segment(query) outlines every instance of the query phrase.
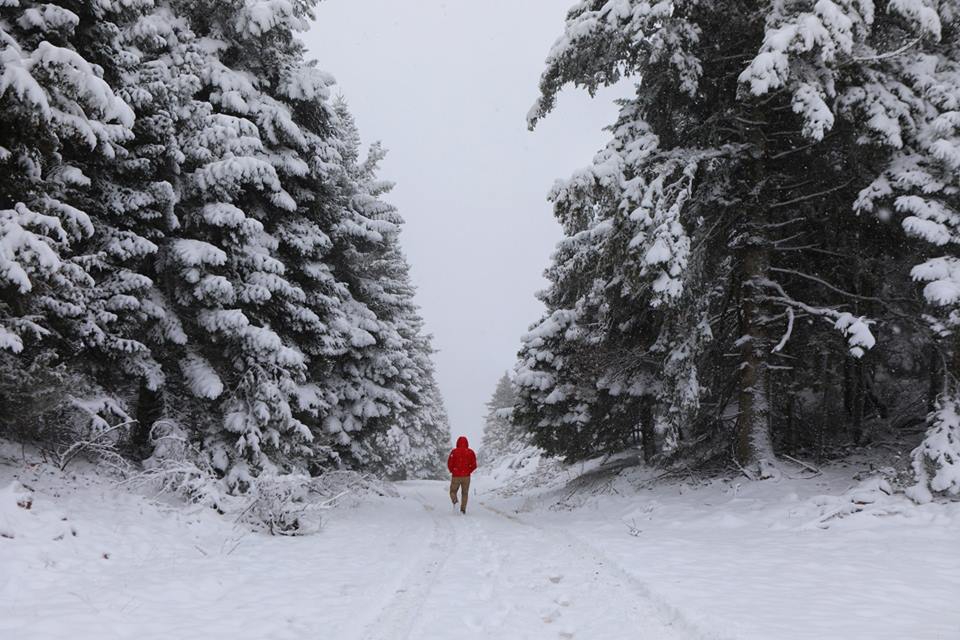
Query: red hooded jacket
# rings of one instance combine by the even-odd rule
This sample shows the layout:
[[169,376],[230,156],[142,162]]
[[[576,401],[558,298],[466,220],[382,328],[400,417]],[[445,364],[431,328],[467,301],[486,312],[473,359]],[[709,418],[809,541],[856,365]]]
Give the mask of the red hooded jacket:
[[474,451],[468,447],[468,441],[466,437],[460,436],[456,443],[456,448],[452,450],[448,458],[447,466],[451,474],[456,477],[470,476],[473,471],[477,468],[476,456]]

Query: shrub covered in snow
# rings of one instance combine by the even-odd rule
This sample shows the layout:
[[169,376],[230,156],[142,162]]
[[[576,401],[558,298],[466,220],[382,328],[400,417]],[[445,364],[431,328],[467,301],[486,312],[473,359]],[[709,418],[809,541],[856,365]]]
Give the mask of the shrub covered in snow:
[[251,504],[239,515],[244,520],[263,527],[273,535],[298,535],[315,532],[321,523],[315,513],[324,506],[309,500],[310,477],[298,474],[261,474],[256,480],[247,496]]
[[918,502],[924,503],[932,500],[935,494],[947,495],[955,499],[960,497],[960,412],[958,412],[958,400],[953,397],[943,397],[930,417],[931,425],[924,440],[912,453],[916,484],[908,489],[908,495]]

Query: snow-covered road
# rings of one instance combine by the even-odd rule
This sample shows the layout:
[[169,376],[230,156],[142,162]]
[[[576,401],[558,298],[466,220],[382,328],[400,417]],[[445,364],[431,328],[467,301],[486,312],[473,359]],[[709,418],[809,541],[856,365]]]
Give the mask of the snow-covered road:
[[[670,484],[643,493],[621,480],[597,497],[561,492],[580,504],[548,509],[556,498],[532,490],[506,498],[494,491],[499,482],[482,475],[476,478],[467,517],[451,510],[445,482],[417,481],[397,484],[398,496],[364,496],[331,512],[318,535],[285,538],[256,533],[206,508],[150,499],[96,474],[64,474],[47,466],[0,466],[0,640],[432,640],[581,638],[592,640],[948,640],[960,639],[960,614],[954,604],[960,595],[960,504],[912,506],[902,497],[882,495],[881,503],[857,488],[843,493],[844,474],[812,481],[747,484],[712,481],[698,489]],[[17,506],[17,482],[32,487],[30,510]],[[858,516],[844,516],[852,498],[865,509]]]
[[467,639],[634,638],[669,640],[693,637],[671,624],[672,613],[653,604],[644,589],[616,567],[558,529],[530,525],[488,506],[475,494],[467,517],[451,510],[444,482],[419,481],[398,484],[399,498],[368,498],[355,507],[335,511],[319,535],[296,538],[274,538],[235,527],[206,508],[169,508],[95,479],[68,487],[54,473],[18,474],[18,479],[35,488],[31,510],[17,508],[8,492],[0,521],[0,638],[22,640],[189,640],[292,640]]
[[447,507],[444,482],[404,482],[399,489],[406,498],[402,521],[414,522],[428,515],[431,525],[422,545],[426,550],[397,577],[393,594],[382,611],[366,629],[363,638],[376,639],[516,638],[606,638],[635,637],[650,640],[689,638],[683,629],[674,627],[671,613],[653,604],[644,588],[592,550],[560,530],[538,527],[499,511],[475,496],[466,518]]

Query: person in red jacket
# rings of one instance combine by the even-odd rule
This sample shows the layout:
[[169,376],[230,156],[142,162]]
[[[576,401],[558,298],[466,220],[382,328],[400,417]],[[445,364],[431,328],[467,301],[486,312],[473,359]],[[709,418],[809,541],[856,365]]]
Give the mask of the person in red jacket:
[[467,437],[461,436],[457,439],[456,446],[448,456],[447,467],[452,476],[450,487],[450,499],[455,506],[458,501],[457,494],[460,490],[460,508],[461,514],[465,514],[467,505],[471,474],[477,467],[475,452],[469,448]]

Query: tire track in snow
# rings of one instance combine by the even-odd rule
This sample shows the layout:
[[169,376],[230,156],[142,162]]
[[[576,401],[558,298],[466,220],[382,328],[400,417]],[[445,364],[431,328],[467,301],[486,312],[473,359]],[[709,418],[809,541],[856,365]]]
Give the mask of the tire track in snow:
[[481,501],[479,505],[493,517],[484,520],[483,525],[489,535],[496,536],[506,556],[502,599],[513,599],[519,604],[506,618],[500,629],[501,633],[483,637],[504,637],[503,631],[519,629],[524,631],[516,637],[600,640],[638,637],[647,640],[690,640],[696,637],[661,616],[652,602],[634,592],[623,578],[606,570],[604,565],[552,529],[533,525],[496,509]]
[[[489,534],[475,517],[468,516],[463,523],[465,532],[455,540],[458,547],[471,554],[473,565],[478,568],[473,579],[475,586],[473,594],[481,606],[464,615],[464,622],[471,631],[491,634],[503,625],[505,620],[515,607],[515,603],[503,601],[499,596],[503,586],[504,578],[503,565],[508,556],[491,538]],[[499,637],[495,633],[489,637]]]
[[562,529],[550,529],[527,521],[518,516],[503,511],[481,501],[480,505],[492,513],[505,520],[538,532],[544,536],[555,536],[564,539],[570,548],[578,552],[579,557],[590,560],[593,566],[600,567],[610,577],[613,584],[626,584],[641,602],[648,605],[655,613],[661,625],[679,632],[685,637],[691,640],[736,640],[733,638],[703,629],[688,619],[681,611],[653,593],[648,585],[633,575],[620,568],[614,561],[587,542]]
[[452,537],[452,526],[448,519],[441,518],[418,491],[414,494],[416,501],[433,520],[433,526],[425,555],[410,568],[391,598],[378,616],[367,627],[361,637],[365,640],[407,640],[410,636],[414,626],[435,582],[436,577],[440,574],[449,556]]
[[[535,525],[477,500],[467,518],[448,512],[441,504],[450,505],[440,491],[442,483],[432,483],[439,492],[428,500],[419,490],[427,491],[427,484],[408,484],[402,492],[418,510],[413,519],[429,517],[432,525],[424,541],[425,551],[408,564],[397,588],[361,637],[367,640],[392,639],[447,640],[453,628],[462,640],[487,640],[500,637],[512,640],[615,640],[630,638],[649,640],[703,640],[717,637],[698,632],[651,596],[648,589],[584,545],[557,528]],[[397,536],[423,535],[421,528],[405,530],[400,519]]]

